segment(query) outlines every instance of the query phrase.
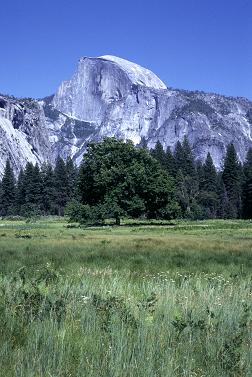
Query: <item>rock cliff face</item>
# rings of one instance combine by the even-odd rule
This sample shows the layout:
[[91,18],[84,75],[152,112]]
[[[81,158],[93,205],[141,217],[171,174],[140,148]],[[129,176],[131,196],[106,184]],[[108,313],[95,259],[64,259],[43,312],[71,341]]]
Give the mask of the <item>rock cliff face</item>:
[[165,148],[169,147],[173,149],[177,141],[182,139],[187,135],[197,158],[204,159],[209,150],[212,155],[215,165],[219,168],[222,164],[227,144],[234,142],[240,160],[244,160],[247,150],[252,144],[252,102],[243,98],[234,98],[213,94],[170,89],[152,72],[126,60],[111,56],[104,56],[97,58],[81,58],[75,73],[69,81],[63,81],[55,95],[38,101],[29,99],[23,100],[0,96],[0,133],[1,137],[0,152],[0,172],[2,172],[6,159],[10,157],[17,172],[27,161],[38,162],[49,161],[53,163],[58,155],[65,157],[70,154],[79,164],[89,141],[101,139],[106,136],[113,136],[124,139],[131,139],[136,145],[145,140],[151,149],[159,139]]
[[41,164],[48,159],[51,160],[51,145],[48,140],[48,134],[44,118],[44,113],[43,109],[37,101],[30,99],[24,99],[20,100],[12,97],[0,96],[0,175],[2,174],[7,158],[9,158],[16,173],[30,161],[35,164]]

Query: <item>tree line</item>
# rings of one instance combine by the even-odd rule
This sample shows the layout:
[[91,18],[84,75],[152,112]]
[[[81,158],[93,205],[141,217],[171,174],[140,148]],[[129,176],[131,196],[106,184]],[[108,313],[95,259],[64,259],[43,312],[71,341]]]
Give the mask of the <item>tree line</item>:
[[182,143],[177,141],[173,154],[169,147],[165,152],[160,142],[158,142],[153,150],[151,150],[151,155],[157,159],[165,171],[174,179],[175,183],[176,198],[179,204],[181,217],[196,219],[213,219],[218,218],[222,219],[231,218],[229,219],[243,218],[247,219],[252,218],[252,148],[248,150],[246,158],[243,164],[239,161],[234,145],[231,143],[227,147],[222,169],[218,172],[215,167],[210,153],[208,153],[204,162],[195,159],[191,148],[187,138],[185,137]]
[[60,156],[56,161],[55,168],[50,164],[44,164],[40,167],[28,162],[25,168],[20,171],[17,179],[15,179],[14,172],[9,160],[7,160],[2,180],[0,186],[0,216],[19,216],[30,217],[38,215],[63,215],[66,204],[75,197],[78,171],[71,158],[67,158],[66,163]]
[[8,159],[0,186],[0,216],[7,216],[62,215],[66,212],[73,221],[98,223],[102,223],[106,218],[114,218],[119,225],[121,217],[163,219],[180,218],[200,219],[231,218],[252,218],[252,149],[249,149],[245,162],[241,164],[238,158],[233,144],[228,145],[222,171],[217,171],[209,152],[204,162],[195,159],[187,138],[177,143],[173,152],[169,148],[165,151],[159,141],[151,152],[145,147],[135,147],[131,141],[121,141],[114,138],[107,138],[100,142],[90,143],[83,157],[83,162],[78,169],[70,157],[65,161],[59,157],[54,167],[50,164],[45,164],[40,167],[29,162],[16,179]]

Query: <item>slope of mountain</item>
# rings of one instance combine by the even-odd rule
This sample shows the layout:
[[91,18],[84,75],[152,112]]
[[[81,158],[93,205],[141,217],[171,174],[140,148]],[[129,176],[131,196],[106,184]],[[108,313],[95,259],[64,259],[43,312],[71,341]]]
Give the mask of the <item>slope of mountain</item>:
[[244,160],[247,150],[252,144],[252,102],[243,98],[234,98],[213,94],[170,89],[152,72],[134,63],[112,56],[104,56],[97,58],[81,58],[76,71],[70,81],[63,81],[55,95],[41,100],[22,99],[0,96],[0,133],[1,137],[0,152],[1,156],[0,173],[8,156],[11,160],[17,171],[29,160],[40,164],[44,161],[54,162],[58,155],[65,157],[70,154],[79,164],[89,141],[101,139],[106,136],[114,136],[118,138],[129,139],[139,145],[144,139],[151,149],[159,139],[165,148],[169,147],[174,148],[177,141],[187,135],[197,158],[204,159],[209,150],[212,155],[215,165],[221,167],[227,144],[234,142],[240,160]]
[[51,162],[51,144],[48,139],[48,134],[45,122],[44,112],[38,101],[30,99],[18,99],[6,96],[0,96],[0,175],[2,174],[7,158],[9,158],[16,173],[29,161],[40,164],[49,159]]

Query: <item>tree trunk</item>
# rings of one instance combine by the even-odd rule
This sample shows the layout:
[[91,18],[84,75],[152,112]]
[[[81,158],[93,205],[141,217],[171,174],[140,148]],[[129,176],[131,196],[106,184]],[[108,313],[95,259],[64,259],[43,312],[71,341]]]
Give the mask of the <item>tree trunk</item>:
[[120,226],[120,217],[116,217],[116,225]]

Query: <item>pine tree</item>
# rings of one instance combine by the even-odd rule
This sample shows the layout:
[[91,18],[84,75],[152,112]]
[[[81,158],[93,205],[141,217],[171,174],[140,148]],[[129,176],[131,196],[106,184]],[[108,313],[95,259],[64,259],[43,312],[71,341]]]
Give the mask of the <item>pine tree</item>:
[[188,175],[192,177],[196,177],[196,169],[195,162],[191,148],[188,140],[185,136],[182,143],[182,145],[180,141],[177,142],[175,148],[174,152],[174,156],[176,168],[177,172],[180,168],[181,170],[185,176]]
[[199,179],[199,183],[200,191],[198,201],[202,208],[203,213],[203,217],[208,218],[215,218],[217,210],[218,202],[218,196],[216,191],[217,189],[216,184],[217,186],[217,173],[210,153],[208,153],[205,161],[201,169]]
[[166,167],[166,155],[164,151],[163,147],[160,141],[157,141],[157,142],[154,149],[151,150],[151,154],[160,164],[163,169],[167,168]]
[[245,162],[243,167],[244,179],[242,191],[242,197],[243,201],[242,210],[242,214],[245,219],[252,219],[252,149],[251,147],[248,151]]
[[216,192],[217,174],[215,166],[214,166],[212,158],[209,152],[208,153],[205,162],[203,165],[203,175],[202,190],[206,191],[207,192]]
[[33,172],[33,200],[34,204],[36,204],[38,208],[41,208],[42,196],[43,183],[42,180],[41,172],[39,167],[37,163],[34,167]]
[[[184,216],[192,218],[197,218],[200,212],[199,207],[197,204],[197,199],[199,192],[199,187],[198,176],[195,162],[191,148],[187,138],[185,137],[182,144],[178,141],[175,148],[174,154],[175,164],[178,174],[176,180],[178,186],[177,190],[179,197],[183,198],[185,199],[180,202],[184,213]],[[187,201],[186,207],[185,209],[185,204]]]
[[195,170],[195,163],[192,151],[188,140],[185,136],[182,145],[182,147],[184,159],[183,167],[184,173],[185,175],[194,176],[195,176],[196,171]]
[[26,165],[24,172],[24,178],[25,196],[25,205],[31,203],[33,203],[33,171],[34,167],[32,163],[30,162],[29,161]]
[[184,173],[185,169],[184,168],[184,151],[182,145],[180,141],[179,140],[176,144],[175,148],[174,153],[175,164],[177,172],[180,170]]
[[2,216],[13,214],[15,202],[15,179],[12,167],[11,166],[9,158],[6,163],[6,164],[2,181],[1,189],[1,193],[0,210]]
[[20,215],[22,206],[25,204],[25,194],[26,192],[24,178],[25,177],[23,169],[21,169],[19,173],[16,188],[16,195],[15,206],[15,210],[16,214]]
[[176,164],[175,159],[172,152],[171,151],[170,147],[167,147],[167,149],[165,155],[165,168],[168,174],[173,177],[175,178],[177,173],[176,168]]
[[67,195],[68,201],[74,199],[76,196],[76,186],[77,182],[78,170],[74,164],[72,159],[70,158],[72,157],[68,157],[65,164],[66,168],[67,182]]
[[230,213],[233,213],[235,218],[241,216],[241,198],[242,176],[242,171],[233,143],[227,146],[227,151],[224,163],[223,176],[223,180],[226,189],[230,207]]
[[64,215],[64,209],[68,201],[68,181],[67,174],[66,165],[64,161],[61,157],[57,157],[56,163],[54,171],[54,184],[56,197],[55,199],[55,203],[57,210],[57,214],[61,216]]
[[245,178],[252,178],[252,148],[249,148],[248,152],[247,153],[245,161],[243,167],[244,174]]
[[34,167],[33,164],[29,162],[26,166],[24,173],[25,196],[25,203],[28,204],[34,204],[40,207],[42,196],[42,178],[40,169],[37,163]]
[[180,206],[182,211],[182,215],[186,215],[186,214],[189,210],[190,205],[190,201],[187,188],[186,180],[183,173],[181,169],[179,169],[176,178],[176,197]]
[[41,171],[42,181],[42,198],[41,202],[42,210],[45,214],[50,215],[48,214],[54,215],[57,213],[56,208],[55,202],[56,198],[55,182],[54,177],[54,172],[52,167],[51,164],[44,164],[42,167]]
[[232,209],[230,205],[226,189],[223,179],[222,174],[222,172],[221,172],[217,174],[217,179],[216,190],[218,201],[217,200],[216,216],[217,218],[224,219],[232,217],[232,213],[231,209]]
[[196,163],[196,171],[198,180],[199,188],[200,192],[203,188],[204,184],[204,174],[203,165],[201,161],[199,160],[197,160]]
[[25,197],[24,203],[21,208],[21,214],[25,216],[32,216],[37,215],[41,213],[42,191],[42,181],[41,172],[37,163],[34,167],[31,162],[28,162],[25,168],[24,173],[23,183],[24,187]]

